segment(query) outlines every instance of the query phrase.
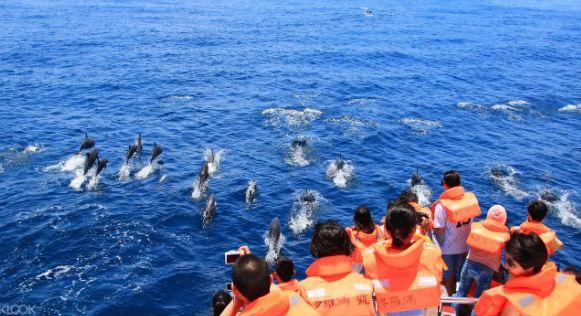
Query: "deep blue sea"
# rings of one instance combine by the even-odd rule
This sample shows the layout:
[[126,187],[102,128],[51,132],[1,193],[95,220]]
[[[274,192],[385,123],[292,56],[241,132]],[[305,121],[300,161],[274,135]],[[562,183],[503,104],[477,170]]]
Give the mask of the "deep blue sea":
[[[230,267],[223,264],[223,253],[245,244],[258,254],[266,254],[264,235],[272,218],[280,217],[285,238],[283,253],[295,259],[300,279],[312,259],[308,249],[312,228],[298,229],[329,218],[350,225],[355,206],[369,204],[377,221],[385,212],[386,202],[406,188],[410,175],[418,169],[431,189],[431,202],[441,193],[440,174],[449,169],[460,170],[466,188],[476,193],[484,211],[497,202],[507,207],[512,225],[526,220],[526,203],[549,191],[556,196],[546,221],[567,245],[553,257],[560,266],[581,265],[581,247],[575,244],[581,236],[581,3],[573,1],[377,1],[127,1],[73,1],[27,0],[0,2],[0,304],[32,304],[38,313],[53,315],[91,314],[95,315],[140,314],[208,315],[212,294],[230,281]],[[95,140],[101,156],[110,162],[98,182],[75,183],[79,160],[74,155],[86,133]],[[209,148],[220,153],[222,160],[200,200],[192,199],[192,187]],[[344,188],[326,174],[332,161],[341,156],[353,169]],[[141,132],[145,151],[132,161],[128,178],[122,173],[126,149]],[[163,146],[162,162],[142,180],[137,173],[146,165],[154,142]],[[205,230],[200,213],[208,194],[216,194],[218,211]],[[317,191],[317,209],[304,213],[296,199],[305,188]],[[249,207],[243,197],[250,179],[257,181],[260,195]],[[298,152],[290,145],[297,137],[308,141]]]

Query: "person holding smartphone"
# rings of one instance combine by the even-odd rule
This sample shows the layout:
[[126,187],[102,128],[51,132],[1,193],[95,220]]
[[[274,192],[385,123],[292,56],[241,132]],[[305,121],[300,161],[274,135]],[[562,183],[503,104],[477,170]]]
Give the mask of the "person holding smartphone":
[[286,291],[282,291],[273,285],[273,278],[267,262],[263,259],[251,254],[246,246],[244,250],[241,246],[241,255],[236,261],[232,269],[232,287],[233,299],[222,313],[221,316],[248,315],[293,315],[302,316],[319,315],[316,311],[305,302],[300,296],[293,292]]

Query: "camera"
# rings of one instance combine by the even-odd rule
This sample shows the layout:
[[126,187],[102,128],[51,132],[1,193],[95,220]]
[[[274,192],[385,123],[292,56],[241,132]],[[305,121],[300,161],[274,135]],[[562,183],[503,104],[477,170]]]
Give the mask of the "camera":
[[225,263],[231,265],[233,265],[236,261],[241,255],[241,253],[237,251],[229,251],[225,253]]

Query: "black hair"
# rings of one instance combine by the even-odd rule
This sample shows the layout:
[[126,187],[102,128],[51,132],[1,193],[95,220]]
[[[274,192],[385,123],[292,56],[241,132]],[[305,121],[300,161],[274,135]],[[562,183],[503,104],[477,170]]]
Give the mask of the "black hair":
[[524,269],[528,269],[532,267],[534,273],[539,272],[548,259],[548,253],[547,248],[541,238],[535,233],[526,234],[517,232],[511,234],[510,240],[506,242],[505,247],[507,255],[508,254]]
[[461,185],[461,180],[460,175],[457,171],[453,170],[449,170],[444,173],[442,181],[442,184],[446,184],[448,188],[452,188]]
[[356,208],[354,214],[354,221],[356,230],[366,232],[364,233],[370,234],[374,231],[375,225],[369,208],[365,205],[361,205]]
[[404,202],[408,203],[413,202],[418,203],[418,198],[417,194],[410,190],[405,190],[399,195],[398,200]]
[[546,216],[548,212],[548,208],[545,202],[544,202],[540,200],[535,200],[537,201],[534,201],[529,204],[527,209],[531,219],[537,222],[541,222]]
[[280,256],[276,262],[276,266],[275,270],[278,276],[282,282],[287,282],[291,280],[294,276],[295,274],[295,267],[293,261],[289,258],[285,256]]
[[219,316],[224,310],[230,302],[231,302],[232,298],[227,292],[223,291],[218,291],[220,292],[215,293],[212,300],[212,307],[213,315],[215,316]]
[[387,211],[386,215],[389,211],[389,210],[396,206],[396,205],[400,203],[399,202],[396,198],[395,200],[388,201],[387,206]]
[[393,240],[393,246],[396,248],[401,248],[405,239],[415,231],[418,220],[417,213],[413,207],[407,203],[401,203],[390,209],[387,215],[385,225],[386,229],[390,234]]
[[236,262],[232,270],[232,278],[234,285],[238,291],[246,297],[250,302],[269,293],[270,289],[271,279],[270,270],[265,260],[260,258],[253,254],[248,254],[240,257]]
[[581,272],[577,267],[571,266],[566,268],[562,271],[565,273],[573,274],[575,277],[575,281],[576,279],[577,283],[581,284]]
[[349,256],[353,249],[350,239],[342,225],[334,221],[328,221],[317,224],[310,245],[310,252],[313,257],[318,258],[329,257],[327,256],[344,255]]

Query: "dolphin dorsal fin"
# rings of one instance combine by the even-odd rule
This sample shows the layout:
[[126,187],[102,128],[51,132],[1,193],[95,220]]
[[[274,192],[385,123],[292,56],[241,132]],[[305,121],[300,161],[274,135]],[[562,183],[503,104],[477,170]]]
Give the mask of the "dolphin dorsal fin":
[[85,138],[88,138],[88,135],[85,131]]

